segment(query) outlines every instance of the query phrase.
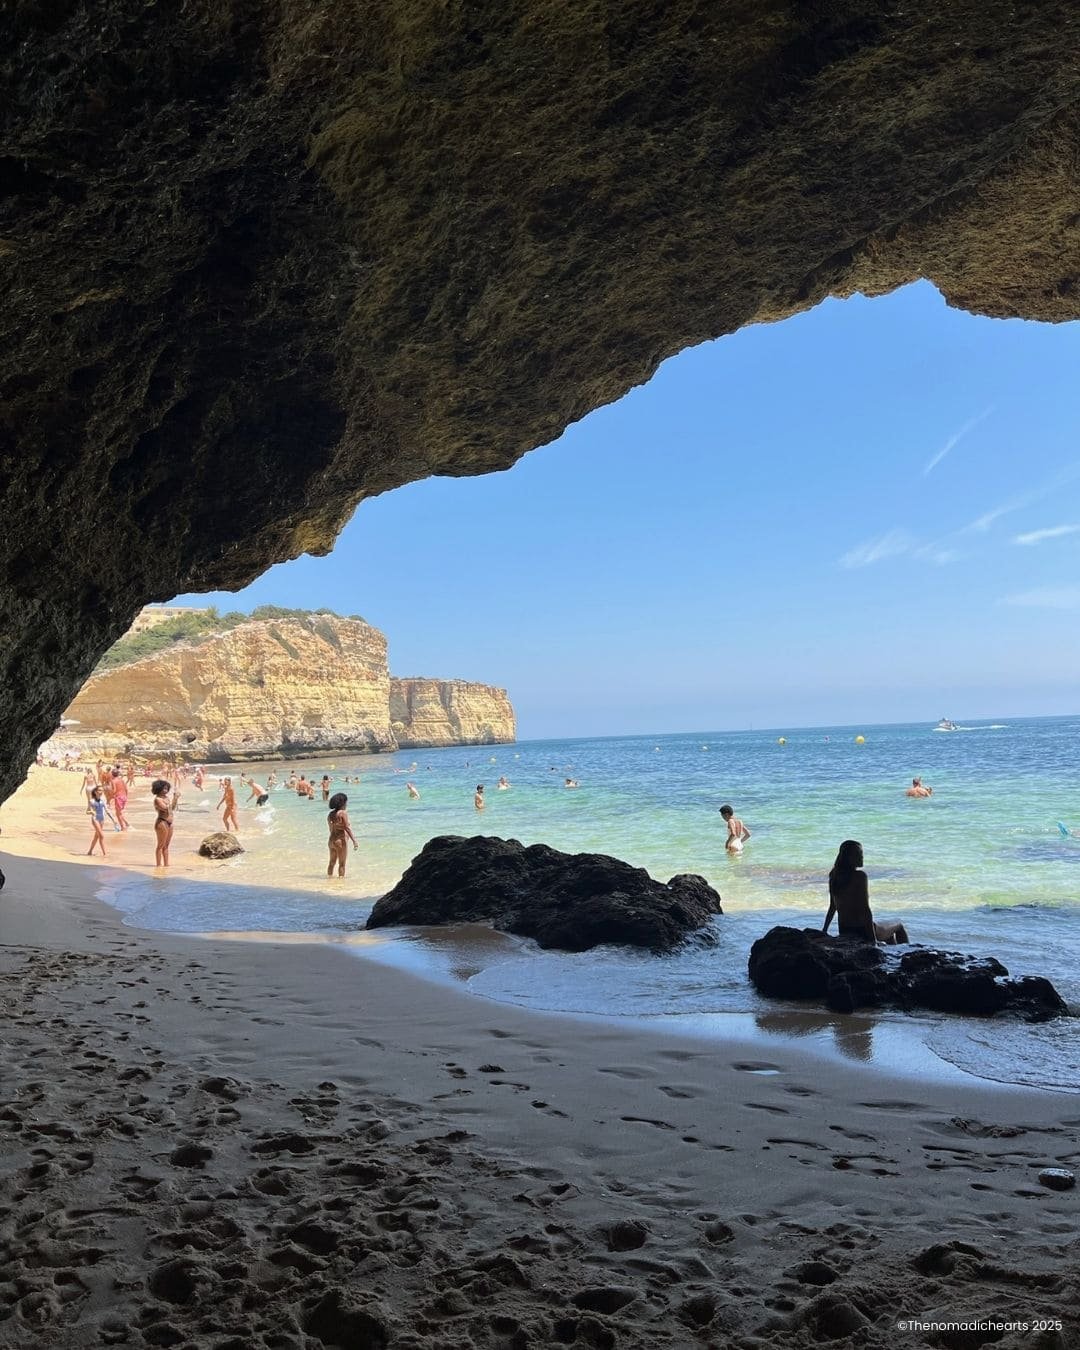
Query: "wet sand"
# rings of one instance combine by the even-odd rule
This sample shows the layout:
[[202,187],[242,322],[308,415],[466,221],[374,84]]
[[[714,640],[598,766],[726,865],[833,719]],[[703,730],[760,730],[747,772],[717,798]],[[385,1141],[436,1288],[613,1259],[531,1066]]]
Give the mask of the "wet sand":
[[[315,944],[228,942],[140,932],[95,898],[96,865],[11,855],[42,850],[26,795],[0,810],[7,887],[0,895],[0,976],[6,1033],[0,1063],[0,1346],[403,1347],[444,1350],[560,1345],[606,1347],[893,1345],[1067,1347],[1080,1337],[1078,1191],[1053,1192],[1037,1182],[1040,1168],[1080,1164],[1080,1114],[1075,1097],[963,1081],[930,1083],[815,1057],[793,1043],[761,1056],[761,1043],[652,1034],[636,1025],[524,1012]],[[898,1320],[1034,1322],[1064,1318],[1063,1331],[947,1332],[896,1329]]]

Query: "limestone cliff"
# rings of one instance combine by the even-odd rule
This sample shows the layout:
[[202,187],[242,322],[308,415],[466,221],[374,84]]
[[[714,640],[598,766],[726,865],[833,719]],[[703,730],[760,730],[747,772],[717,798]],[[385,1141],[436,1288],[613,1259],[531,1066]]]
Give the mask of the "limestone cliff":
[[[216,762],[297,756],[335,750],[395,750],[399,743],[391,724],[391,688],[385,635],[362,621],[313,614],[304,618],[247,623],[196,645],[180,644],[150,657],[93,675],[66,712],[79,725],[64,735],[90,753],[181,754],[190,759]],[[414,727],[409,717],[400,718],[406,746],[513,739],[514,717],[504,691],[475,684],[424,682],[448,691],[441,719],[430,715],[428,701],[421,702],[422,720]]]
[[401,748],[463,744],[487,744],[512,742],[515,738],[515,716],[506,690],[468,681],[392,677],[390,683],[390,716],[393,732]]

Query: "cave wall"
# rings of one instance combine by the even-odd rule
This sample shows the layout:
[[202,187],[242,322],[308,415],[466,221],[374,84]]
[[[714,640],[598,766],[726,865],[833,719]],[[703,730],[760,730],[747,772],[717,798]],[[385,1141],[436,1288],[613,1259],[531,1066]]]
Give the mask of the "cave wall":
[[239,588],[274,561],[327,549],[359,500],[422,476],[503,469],[595,407],[619,397],[682,347],[858,289],[874,294],[925,275],[954,303],[979,312],[1060,321],[1080,314],[1078,10],[1066,0],[1036,4],[861,0],[602,0],[567,6],[528,0],[191,0],[179,7],[135,0],[26,0],[0,15],[0,496],[6,527],[0,548],[0,798],[7,795],[100,654],[145,603],[200,589]]

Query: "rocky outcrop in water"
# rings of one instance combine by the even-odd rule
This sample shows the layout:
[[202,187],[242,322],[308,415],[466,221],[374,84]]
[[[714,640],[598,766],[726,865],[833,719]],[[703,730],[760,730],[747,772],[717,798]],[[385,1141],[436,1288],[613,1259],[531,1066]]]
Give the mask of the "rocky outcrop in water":
[[[9,526],[0,542],[0,798],[8,794],[99,656],[147,601],[246,584],[274,561],[328,550],[358,501],[414,479],[501,470],[594,408],[618,398],[681,348],[860,289],[875,295],[920,276],[934,280],[950,303],[985,313],[1060,321],[1080,316],[1080,241],[1074,188],[1080,117],[1076,6],[1067,0],[972,0],[765,6],[623,0],[560,6],[528,0],[403,7],[392,0],[168,5],[104,0],[95,4],[10,4],[0,9],[0,299],[0,510]],[[680,472],[665,454],[656,472]]]
[[376,902],[366,927],[491,923],[495,928],[534,939],[541,947],[580,952],[609,942],[667,953],[722,912],[720,896],[701,876],[679,874],[666,884],[654,881],[646,871],[606,855],[562,853],[545,845],[524,846],[513,838],[444,836],[431,839],[392,890]]
[[504,690],[460,682],[467,695],[454,702],[459,682],[424,682],[449,691],[448,702],[459,711],[438,723],[428,715],[415,729],[410,719],[391,727],[392,702],[386,637],[366,622],[319,613],[303,617],[246,623],[195,645],[181,643],[138,661],[97,673],[87,683],[66,712],[77,724],[63,736],[89,755],[179,755],[194,761],[217,762],[253,760],[346,750],[385,751],[399,748],[399,728],[409,746],[514,740],[514,714]]
[[216,860],[223,860],[239,855],[245,851],[236,836],[228,832],[215,832],[204,838],[199,847],[198,852],[201,856]]
[[796,929],[780,925],[752,944],[749,960],[749,976],[757,990],[765,997],[814,1001],[840,1013],[865,1008],[921,1009],[983,1017],[1003,1013],[1038,1022],[1066,1014],[1069,1010],[1051,982],[1041,977],[1008,978],[1009,971],[993,957],[975,957],[916,946],[900,949],[888,949],[851,939],[831,937],[816,929]]

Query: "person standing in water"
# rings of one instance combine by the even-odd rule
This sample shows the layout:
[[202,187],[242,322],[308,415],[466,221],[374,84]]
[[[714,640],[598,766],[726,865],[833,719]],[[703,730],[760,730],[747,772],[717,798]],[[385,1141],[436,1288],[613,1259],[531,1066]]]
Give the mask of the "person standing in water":
[[914,777],[912,781],[911,787],[907,789],[905,795],[910,798],[925,798],[932,795],[933,789],[923,785],[920,777]]
[[477,811],[483,811],[485,806],[484,791],[484,784],[478,784],[474,796],[474,806]]
[[261,807],[265,805],[269,799],[266,789],[260,785],[251,777],[248,781],[248,785],[250,789],[250,795],[248,799],[248,803],[254,800],[257,807]]
[[869,904],[868,891],[868,879],[863,868],[864,858],[862,846],[858,841],[846,840],[841,844],[835,863],[829,875],[829,905],[822,931],[827,933],[834,914],[838,920],[838,935],[842,938],[856,938],[866,942],[892,945],[910,942],[906,929],[900,922],[875,923]]
[[406,785],[409,797],[413,800],[420,800],[421,795],[415,786],[412,782],[407,782]]
[[115,824],[115,820],[107,808],[107,803],[101,787],[95,786],[89,795],[88,802],[88,808],[91,818],[93,832],[90,847],[87,852],[89,856],[93,855],[96,847],[100,847],[101,855],[105,856],[103,827],[106,816]]
[[332,877],[336,864],[339,878],[345,877],[347,854],[347,840],[351,841],[355,852],[358,848],[358,843],[352,831],[346,808],[348,799],[346,794],[340,792],[333,795],[329,802],[330,809],[327,819],[329,830],[328,846],[329,850],[329,863],[326,876]]
[[330,797],[331,779],[328,774],[323,774],[320,784],[323,802],[328,802]]
[[726,804],[720,808],[720,813],[728,828],[728,833],[725,845],[726,850],[732,854],[742,853],[745,841],[751,837],[751,833],[745,825],[735,814],[733,809],[730,805]]
[[171,784],[164,780],[159,779],[152,781],[151,788],[155,813],[155,866],[169,866],[169,849],[173,832],[173,815],[171,805]]
[[235,791],[230,777],[224,777],[222,784],[222,797],[218,804],[219,809],[224,804],[223,825],[226,831],[230,831],[230,821],[232,821],[232,829],[238,832],[238,819],[236,813],[236,806]]
[[113,787],[112,802],[117,824],[120,830],[125,830],[130,827],[124,815],[128,797],[128,789],[119,769],[115,768],[113,772]]

